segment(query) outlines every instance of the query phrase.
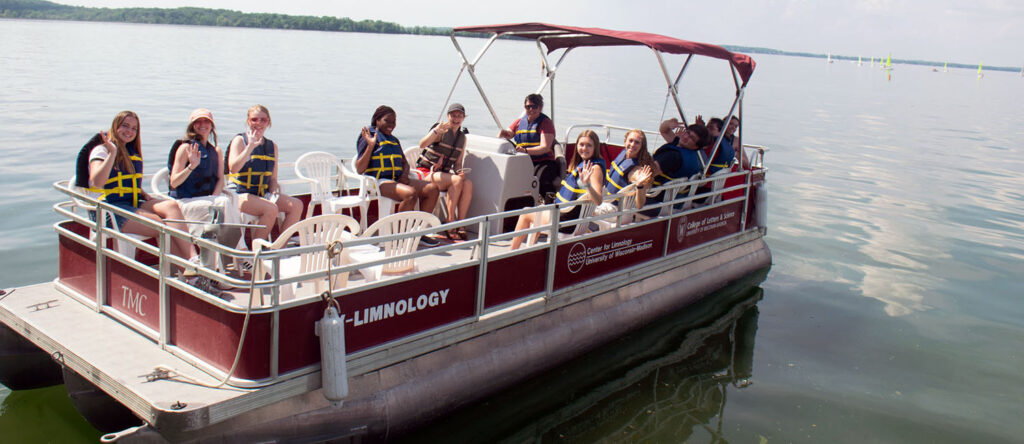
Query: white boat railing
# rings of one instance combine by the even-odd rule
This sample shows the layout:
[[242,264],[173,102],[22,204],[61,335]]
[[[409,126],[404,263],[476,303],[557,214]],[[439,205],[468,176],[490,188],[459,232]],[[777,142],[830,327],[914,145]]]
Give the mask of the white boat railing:
[[[210,254],[229,259],[254,260],[254,252],[224,246],[214,241],[169,227],[68,189],[64,181],[53,186],[73,199],[53,206],[56,212],[81,225],[93,235],[81,235],[58,222],[55,229],[63,236],[96,252],[96,300],[80,295],[58,282],[59,288],[83,303],[135,329],[169,351],[205,369],[212,374],[224,374],[169,343],[169,291],[174,288],[231,313],[246,313],[249,300],[229,301],[193,286],[174,276],[174,269],[191,269],[204,278],[238,288],[254,288],[256,293],[248,297],[270,296],[251,308],[251,314],[272,313],[275,327],[281,310],[320,300],[316,296],[281,300],[281,286],[326,277],[328,270],[318,270],[286,277],[279,276],[281,260],[321,250],[327,245],[309,245],[262,251],[260,259],[272,263],[273,276],[253,276],[252,281],[229,275],[225,270],[189,264],[185,259],[169,254],[171,238],[185,239]],[[352,272],[404,259],[443,255],[450,256],[446,262],[432,261],[433,267],[416,273],[357,283],[334,289],[331,296],[338,297],[425,276],[473,266],[478,266],[477,295],[473,318],[401,338],[397,343],[415,340],[443,330],[467,325],[508,309],[509,303],[485,308],[487,267],[489,262],[546,248],[550,250],[546,283],[542,294],[518,299],[551,298],[554,294],[554,255],[560,245],[585,238],[663,221],[660,216],[609,229],[591,232],[564,240],[555,235],[560,226],[573,226],[650,211],[659,211],[671,218],[750,199],[751,170],[729,173],[686,182],[680,187],[705,187],[715,181],[744,176],[744,183],[696,194],[677,193],[676,199],[650,204],[640,209],[630,209],[562,222],[560,210],[582,202],[546,205],[469,218],[413,233],[401,233],[370,238],[355,238],[343,244],[349,248],[413,236],[423,236],[461,227],[477,232],[479,237],[464,242],[438,246],[396,256],[343,264],[330,270],[331,282],[339,274]],[[159,328],[152,328],[114,308],[113,295],[107,294],[104,269],[107,257],[158,280],[160,313]],[[88,217],[89,211],[97,215],[96,220],[105,220],[108,214],[118,215],[148,226],[159,232],[155,245],[133,239]],[[489,229],[493,221],[537,211],[550,211],[553,216],[548,224],[541,224],[519,231],[490,234]],[[132,243],[138,250],[157,257],[155,268],[106,247],[107,239]],[[513,237],[546,232],[548,240],[514,251],[508,251],[503,243]],[[232,379],[231,384],[241,386],[259,386],[274,382],[280,378],[275,358],[272,362],[271,376],[268,380],[253,381]],[[761,164],[765,147],[749,146],[755,152],[754,165]],[[274,326],[271,356],[277,356],[280,337]],[[315,371],[314,366],[287,373],[288,377]],[[725,193],[746,190],[740,197],[720,199]],[[379,345],[359,353],[369,354],[385,346]],[[459,259],[452,253],[459,250],[470,251]],[[747,205],[743,205],[741,220],[745,226]],[[652,193],[669,190],[667,186],[653,188]]]

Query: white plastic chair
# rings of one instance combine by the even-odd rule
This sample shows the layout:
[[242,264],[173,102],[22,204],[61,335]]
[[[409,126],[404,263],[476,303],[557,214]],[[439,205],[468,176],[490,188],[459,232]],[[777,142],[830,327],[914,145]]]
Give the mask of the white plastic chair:
[[[575,202],[581,207],[579,218],[576,220],[581,220],[592,216],[596,205],[594,202],[588,199],[582,199]],[[589,232],[589,222],[583,222],[576,225],[574,231],[570,234],[558,232],[558,236],[560,240],[575,236],[581,235]],[[540,235],[547,233],[541,232],[534,232],[529,235],[527,239],[527,245],[531,246],[535,245]],[[535,221],[528,228],[534,227],[537,222],[536,218]]]
[[[129,242],[124,242],[115,237],[113,243],[115,251],[129,258],[134,259],[136,250],[135,245]],[[76,176],[72,176],[69,180],[68,184],[66,188],[73,193],[85,195],[94,198],[99,197],[98,193],[93,192],[81,187],[75,186]],[[89,203],[73,197],[72,200],[75,206],[88,212],[93,211],[93,206]],[[108,217],[111,223],[113,229],[120,232],[120,228],[115,216],[108,211]],[[123,233],[123,235],[139,241],[143,241],[150,238],[139,234]],[[90,239],[95,239],[97,231],[90,231]],[[97,227],[102,224],[97,215],[95,219]]]
[[[439,191],[437,203],[435,206],[434,214],[442,220],[448,220],[446,200],[447,200],[447,191]],[[416,165],[416,161],[419,157],[419,152],[423,149],[417,146],[406,149],[404,153],[406,159],[410,164],[410,169],[414,169]],[[417,204],[417,210],[419,207],[418,202]]]
[[[360,208],[358,221],[361,229],[365,229],[370,199],[367,190],[367,182],[372,178],[363,175],[351,174],[333,154],[318,151],[305,153],[298,158],[295,165],[296,176],[310,183],[310,193],[311,199],[306,212],[306,218],[312,217],[314,206],[321,205],[323,214],[339,213],[344,209]],[[349,180],[357,180],[359,184],[357,195],[334,196],[332,182],[338,183],[342,192],[346,189]]]
[[[618,200],[618,211],[621,212],[628,210],[636,209],[636,184],[629,184],[617,193],[621,196]],[[610,218],[597,220],[595,222],[598,226],[600,230],[605,230],[626,225],[633,222],[634,214],[619,214],[615,219]]]
[[[680,194],[685,192],[690,199],[694,196],[698,187],[694,185],[687,186],[686,184],[692,181],[697,181],[700,177],[699,173],[687,178],[681,178],[672,180],[663,185],[665,188],[665,195],[661,202],[669,202],[677,199]],[[670,215],[673,205],[667,205],[661,208],[660,216]],[[683,205],[682,210],[691,209],[694,205],[693,199],[691,199]]]
[[[432,214],[418,211],[405,211],[388,216],[377,221],[364,231],[361,237],[366,238],[419,231],[427,229],[441,225],[440,220]],[[377,243],[383,250],[384,257],[389,258],[416,252],[422,235],[415,235],[394,240]],[[407,258],[384,264],[382,274],[400,274],[415,270],[416,266],[414,258]]]
[[168,168],[164,167],[157,171],[152,177],[150,183],[150,195],[163,199],[170,199],[169,194],[169,175],[170,173]]
[[[722,195],[717,192],[724,188],[726,180],[725,178],[717,178],[712,183],[712,192],[713,196],[707,204],[713,204],[718,202],[722,200]],[[711,174],[709,177],[722,176],[728,174],[732,172],[731,168],[722,168]]]
[[[321,271],[326,275],[330,258],[326,250],[326,245],[336,240],[351,240],[360,230],[358,222],[350,216],[338,214],[329,214],[314,217],[300,221],[282,232],[272,244],[264,239],[254,239],[253,244],[254,251],[267,250],[278,250],[286,247],[291,237],[298,234],[299,246],[324,245],[325,249],[280,259],[280,279],[316,271]],[[329,289],[326,277],[320,277],[280,286],[282,301],[300,297],[315,296]],[[272,260],[261,260],[257,265],[256,276],[263,276],[272,271]],[[345,288],[348,281],[348,272],[335,274],[333,289]],[[334,259],[332,266],[336,267],[347,264],[351,260],[347,251],[343,248],[340,257]]]
[[378,207],[378,221],[390,215],[394,214],[395,208],[400,202],[387,197],[381,194],[379,181],[374,177],[358,173],[356,166],[356,160],[359,158],[357,153],[352,159],[352,167],[348,171],[349,173],[367,178],[366,185],[369,199],[377,199]]

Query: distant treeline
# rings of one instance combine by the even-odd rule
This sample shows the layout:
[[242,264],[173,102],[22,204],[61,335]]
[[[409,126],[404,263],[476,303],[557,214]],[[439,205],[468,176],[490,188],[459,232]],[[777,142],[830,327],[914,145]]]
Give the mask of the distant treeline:
[[[407,27],[395,23],[376,20],[355,21],[347,18],[304,16],[264,13],[245,13],[231,10],[184,7],[172,9],[156,8],[94,8],[64,5],[42,0],[0,0],[0,18],[9,18],[141,23],[283,29],[348,32],[429,35],[449,35],[452,28],[419,26]],[[724,45],[727,50],[744,53],[756,53],[815,58],[827,58],[825,54],[785,51],[767,48]],[[895,59],[892,63],[934,66],[943,66],[941,62]],[[1017,71],[1021,68],[991,66],[984,69],[996,71]],[[950,62],[949,67],[973,69],[974,65]],[[856,57],[833,55],[834,60],[856,60]],[[466,32],[465,36],[484,36]]]
[[449,35],[451,28],[415,26],[405,27],[394,23],[377,20],[367,20],[357,21],[347,18],[303,16],[263,13],[245,13],[231,10],[185,7],[172,9],[154,8],[94,8],[64,5],[42,0],[0,0],[0,17],[9,18],[139,23],[237,27],[352,32],[429,35]]

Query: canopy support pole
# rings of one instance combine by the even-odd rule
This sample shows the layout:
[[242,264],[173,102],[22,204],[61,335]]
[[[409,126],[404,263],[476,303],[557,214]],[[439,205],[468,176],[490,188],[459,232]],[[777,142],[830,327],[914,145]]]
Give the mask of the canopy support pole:
[[[553,123],[556,120],[555,115],[554,78],[558,69],[572,48],[567,48],[561,55],[555,64],[554,68],[551,68],[542,45],[542,38],[537,38],[536,44],[539,51],[543,70],[544,70],[544,77],[536,92],[538,94],[542,93],[545,86],[549,86],[549,112]],[[520,117],[526,114],[524,112]]]
[[692,58],[692,54],[688,56],[674,83],[669,75],[668,70],[662,57],[661,53],[653,48],[651,48],[652,52],[656,55],[658,62],[667,84],[668,90],[668,94],[672,97],[677,110],[684,125],[686,124],[686,119],[681,105],[678,96],[677,88],[676,84],[678,83]]
[[[492,105],[487,97],[479,80],[475,74],[475,66],[489,48],[499,36],[497,33],[493,34],[484,46],[474,58],[472,62],[469,61],[461,47],[458,43],[455,36],[454,30],[450,35],[452,42],[463,61],[463,70],[468,70],[469,74],[482,98],[486,106],[499,130],[503,127]],[[456,80],[455,84],[457,85],[462,70]],[[454,92],[455,85],[453,85],[452,92]]]
[[[745,90],[745,86],[742,88],[737,80],[737,73],[734,66],[730,62],[731,71],[733,75],[734,84],[736,87],[736,97],[726,116],[721,120],[723,121],[719,136],[716,139],[713,145],[713,149],[709,157],[709,161],[702,171],[701,177],[707,177],[707,174],[713,160],[717,154],[725,134],[725,129],[734,114],[741,105]],[[741,143],[740,158],[742,160],[742,145]]]

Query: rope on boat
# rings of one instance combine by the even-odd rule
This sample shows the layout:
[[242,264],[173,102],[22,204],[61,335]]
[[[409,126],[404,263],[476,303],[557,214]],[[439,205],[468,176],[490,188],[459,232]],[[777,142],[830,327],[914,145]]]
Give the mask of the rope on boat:
[[[219,388],[227,384],[237,367],[245,340],[254,300],[256,275],[255,270],[251,276],[249,291],[249,303],[247,307],[238,345],[232,365],[222,380],[215,385],[206,384],[183,375],[165,367],[156,367],[152,373],[146,376],[148,381],[163,379],[171,379],[172,375],[177,378],[184,378],[196,385],[212,388]],[[327,273],[329,290],[320,296],[331,306],[340,313],[340,305],[333,296],[333,280],[331,276],[333,259],[340,255],[343,249],[342,242],[337,240],[327,245],[326,250],[329,257]],[[254,254],[253,264],[259,264],[262,249],[257,249]]]
[[332,266],[335,259],[340,256],[344,248],[342,243],[340,240],[336,240],[326,245],[326,252],[329,260],[327,262],[327,270],[328,290],[321,294],[321,298],[327,303],[329,307],[334,307],[337,312],[341,313],[340,305],[334,297],[333,292]]
[[[232,365],[222,380],[218,383],[214,385],[204,383],[180,374],[175,374],[176,377],[186,379],[196,385],[211,388],[219,388],[225,385],[232,376],[237,367],[245,340],[254,300],[256,275],[255,266],[250,280],[249,293],[249,302],[246,310],[238,345]],[[157,366],[151,375],[164,375],[155,379],[171,378],[169,369]],[[256,249],[254,256],[254,264],[259,264],[262,249]]]

